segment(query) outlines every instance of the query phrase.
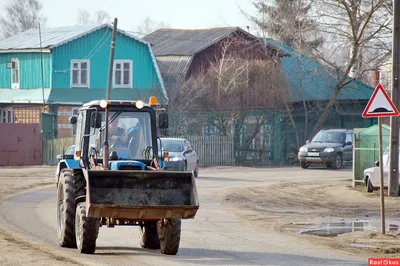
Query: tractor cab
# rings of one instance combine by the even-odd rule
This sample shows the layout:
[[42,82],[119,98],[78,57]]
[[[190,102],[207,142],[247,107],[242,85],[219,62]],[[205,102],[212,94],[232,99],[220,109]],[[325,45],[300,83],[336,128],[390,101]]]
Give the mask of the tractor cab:
[[[163,162],[158,160],[156,113],[154,108],[155,104],[155,98],[151,98],[148,105],[141,101],[93,101],[86,104],[79,110],[77,119],[71,118],[72,123],[77,123],[77,135],[75,147],[75,160],[80,160],[82,166],[91,169],[130,170],[144,170],[148,167],[153,167],[162,166]],[[166,113],[159,114],[159,127],[164,130],[168,125],[168,117]]]

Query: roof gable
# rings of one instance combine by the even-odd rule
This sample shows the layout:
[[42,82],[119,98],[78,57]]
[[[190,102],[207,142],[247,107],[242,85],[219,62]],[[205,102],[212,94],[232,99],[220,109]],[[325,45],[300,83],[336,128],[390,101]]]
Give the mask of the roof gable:
[[[69,42],[91,33],[100,29],[107,27],[112,28],[112,24],[92,24],[88,25],[69,26],[54,28],[45,28],[41,29],[42,48],[47,49],[51,49]],[[5,52],[8,50],[36,50],[41,48],[40,42],[39,31],[38,29],[31,29],[2,40],[0,40],[0,51]],[[135,40],[143,43],[148,44],[149,43],[128,33],[119,29],[118,32],[123,34]]]
[[[144,37],[143,39],[151,43],[153,52],[157,56],[177,55],[182,56],[191,56],[207,48],[235,32],[243,34],[255,40],[259,40],[256,37],[238,27],[230,27],[226,28],[216,28],[192,30],[186,29],[160,29]],[[278,48],[270,47],[274,50]]]
[[[280,66],[281,70],[288,80],[293,99],[293,101],[302,101],[303,99],[300,88],[300,83],[302,86],[305,100],[323,101],[330,99],[333,91],[338,82],[333,69],[322,64],[317,60],[298,53],[298,52],[284,44],[269,38],[267,41],[272,45],[277,47],[291,56],[282,57]],[[357,80],[355,80],[343,87],[340,92],[337,98],[339,100],[368,100],[371,96],[374,90],[375,89]],[[300,56],[300,63],[299,65],[298,56]],[[301,83],[299,80],[301,76]]]

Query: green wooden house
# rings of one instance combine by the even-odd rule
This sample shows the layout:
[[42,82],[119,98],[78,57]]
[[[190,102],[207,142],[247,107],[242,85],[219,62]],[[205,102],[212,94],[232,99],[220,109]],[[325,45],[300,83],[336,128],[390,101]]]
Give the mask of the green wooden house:
[[[104,98],[106,94],[111,41],[112,25],[106,24],[99,25],[84,25],[42,29],[40,36],[38,29],[29,30],[0,41],[0,123],[42,123],[43,136],[50,138],[54,136],[67,137],[74,135],[74,128],[68,122],[68,117],[77,111],[79,106],[91,100]],[[119,29],[116,36],[116,42],[113,72],[111,99],[148,101],[150,96],[156,96],[160,104],[164,105],[168,103],[168,99],[161,75],[149,43]]]
[[[282,86],[288,86],[289,92],[287,100],[292,104],[293,108],[292,115],[296,123],[300,140],[300,145],[304,144],[306,140],[304,135],[309,136],[324,107],[326,106],[338,81],[337,73],[333,69],[313,58],[306,56],[282,43],[269,38],[267,41],[270,45],[275,46],[290,56],[280,57],[280,70],[285,79],[282,83]],[[354,80],[342,88],[337,98],[336,103],[329,116],[324,123],[323,128],[346,128],[351,129],[368,127],[376,123],[376,119],[366,119],[362,118],[362,113],[370,98],[374,90],[372,87],[358,80]],[[287,158],[296,148],[296,140],[293,128],[289,120],[287,115],[283,114],[282,125],[282,159]],[[303,104],[303,98],[307,105],[308,119],[307,128],[305,122],[305,114]]]

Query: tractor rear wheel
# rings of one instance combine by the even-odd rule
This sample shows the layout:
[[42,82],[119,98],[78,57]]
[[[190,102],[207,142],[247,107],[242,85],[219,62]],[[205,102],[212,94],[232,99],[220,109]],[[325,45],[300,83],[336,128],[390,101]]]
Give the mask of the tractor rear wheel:
[[178,251],[180,242],[181,230],[181,219],[164,219],[162,223],[160,220],[157,224],[158,236],[159,236],[161,253],[168,255],[176,255]]
[[85,194],[85,180],[82,172],[78,171],[74,171],[70,169],[66,169],[61,172],[58,185],[57,196],[57,228],[58,242],[61,247],[69,247],[73,248],[76,247],[75,230],[75,201],[76,197],[80,196]]
[[157,230],[157,222],[153,221],[147,221],[149,222],[145,222],[143,226],[140,226],[140,243],[141,247],[151,249],[159,249],[160,247],[160,242]]
[[80,253],[93,254],[96,248],[96,242],[98,235],[100,224],[100,219],[98,218],[86,217],[86,203],[82,202],[77,205],[75,221],[75,231],[77,248]]

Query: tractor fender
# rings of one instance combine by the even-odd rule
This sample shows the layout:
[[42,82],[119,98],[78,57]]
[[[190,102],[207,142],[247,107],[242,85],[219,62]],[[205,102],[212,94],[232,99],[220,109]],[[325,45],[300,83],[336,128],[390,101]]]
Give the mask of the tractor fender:
[[81,168],[79,163],[80,162],[72,159],[63,159],[58,163],[55,175],[55,180],[57,185],[59,181],[59,178],[60,174],[63,169],[79,169]]

